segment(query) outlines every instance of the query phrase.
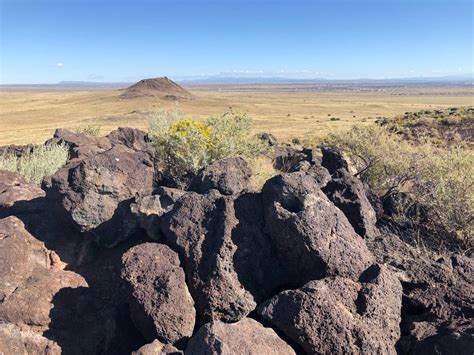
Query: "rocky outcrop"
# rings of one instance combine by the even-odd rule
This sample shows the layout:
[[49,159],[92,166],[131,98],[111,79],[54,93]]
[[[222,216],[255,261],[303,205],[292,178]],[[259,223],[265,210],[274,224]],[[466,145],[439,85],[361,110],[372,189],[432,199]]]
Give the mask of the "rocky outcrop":
[[185,344],[187,340],[192,334],[195,322],[195,311],[193,307],[194,303],[186,285],[184,271],[180,268],[178,255],[167,246],[153,243],[144,243],[131,248],[124,255],[122,259],[123,264],[122,277],[128,284],[130,291],[130,315],[136,326],[149,341],[157,338],[165,343],[176,344]]
[[334,275],[344,276],[356,280],[365,269],[373,263],[374,259],[363,240],[356,233],[342,212],[331,203],[321,190],[313,177],[303,171],[277,176],[267,181],[262,190],[264,204],[265,230],[276,247],[279,257],[286,262],[286,266],[294,285],[298,286],[308,281]]
[[348,165],[336,150],[324,147],[321,159],[313,150],[292,146],[275,149],[273,158],[285,172],[268,180],[260,193],[250,193],[248,187],[250,171],[244,160],[233,158],[217,161],[201,171],[190,186],[195,192],[161,186],[159,167],[145,133],[135,129],[121,128],[101,138],[59,130],[49,142],[67,144],[71,154],[66,166],[43,181],[43,190],[27,183],[17,174],[0,171],[0,353],[79,354],[183,354],[229,354],[358,353],[381,354],[466,354],[474,347],[472,284],[473,260],[469,253],[430,252],[416,246],[409,229],[396,232],[386,213],[398,213],[385,201],[385,215],[378,197],[348,172]]
[[163,228],[167,242],[181,254],[188,285],[195,301],[199,319],[205,321],[217,319],[229,322],[237,321],[251,312],[258,303],[269,297],[286,278],[279,274],[280,268],[275,258],[275,253],[267,236],[263,234],[262,197],[258,194],[245,194],[238,196],[224,196],[215,191],[204,196],[196,193],[188,193],[178,200],[170,214],[164,219]]
[[189,190],[201,193],[207,193],[213,189],[217,190],[224,195],[230,195],[237,194],[249,188],[249,184],[252,173],[247,163],[244,159],[239,157],[235,158],[231,158],[215,161],[200,171],[197,176],[192,179]]
[[340,277],[326,278],[322,280],[311,281],[299,289],[283,292],[259,306],[258,313],[288,337],[301,346],[306,353],[334,354],[363,353],[396,354],[395,347],[400,331],[399,327],[402,290],[399,282],[394,275],[382,267],[375,265],[364,273],[359,282]]
[[270,328],[265,327],[253,319],[245,318],[236,323],[228,324],[218,321],[203,325],[197,332],[190,341],[185,354],[220,354],[224,355],[239,354],[249,354],[288,355],[295,354],[295,351],[286,343]]

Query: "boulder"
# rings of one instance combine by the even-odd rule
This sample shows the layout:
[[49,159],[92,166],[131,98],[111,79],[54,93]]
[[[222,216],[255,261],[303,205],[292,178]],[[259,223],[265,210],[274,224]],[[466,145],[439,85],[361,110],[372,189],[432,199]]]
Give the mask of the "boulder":
[[35,147],[36,146],[32,144],[24,145],[15,145],[11,144],[13,145],[1,146],[0,149],[0,156],[9,156],[13,155],[17,157],[21,157],[23,155],[31,153]]
[[45,192],[34,184],[27,183],[23,177],[17,173],[0,170],[0,218],[10,215],[28,213],[33,213],[45,209],[42,199],[45,195]]
[[131,211],[138,221],[140,227],[146,231],[148,237],[156,241],[160,241],[162,237],[161,224],[161,219],[163,215],[171,210],[174,204],[185,192],[182,190],[160,186],[157,190],[154,195],[143,196],[135,198],[135,202],[130,205]]
[[372,206],[367,197],[367,193],[362,182],[358,179],[354,177],[345,170],[340,170],[326,185],[322,190],[331,201],[344,213],[356,232],[361,236],[367,238],[374,238],[378,233],[376,225],[377,219],[376,214]]
[[144,345],[137,350],[131,353],[131,355],[179,355],[184,353],[173,346],[169,344],[163,344],[157,339],[152,342]]
[[261,140],[267,144],[269,146],[276,146],[278,145],[278,141],[276,137],[272,134],[264,132],[262,133],[257,134],[257,138]]
[[295,172],[276,176],[266,182],[262,190],[264,205],[265,230],[278,250],[278,255],[285,263],[294,287],[298,287],[310,280],[322,278],[329,275],[342,276],[357,280],[362,272],[373,263],[374,258],[368,249],[363,239],[358,236],[343,213],[331,203],[321,190],[313,177],[305,172]]
[[294,350],[277,335],[273,329],[265,327],[253,319],[248,318],[244,318],[234,324],[229,324],[217,321],[203,325],[191,339],[186,350],[186,354],[220,354],[224,355],[239,354],[262,354],[275,355],[279,354],[284,355],[296,354]]
[[228,322],[237,321],[251,312],[258,303],[270,297],[287,277],[280,273],[281,268],[276,259],[276,253],[263,231],[262,199],[260,194],[243,194],[239,196],[223,196],[215,190],[209,194],[188,193],[177,201],[172,211],[164,217],[162,227],[168,244],[179,253],[182,259],[188,285],[196,305],[199,320],[207,321],[219,319]]
[[135,151],[123,145],[115,145],[110,149],[86,158],[72,161],[54,175],[43,181],[43,186],[49,198],[65,213],[67,218],[82,232],[90,232],[99,244],[110,247],[128,238],[137,231],[137,222],[131,215],[129,206],[135,196],[151,194],[153,189],[154,169],[152,159],[148,153],[140,151]]
[[365,353],[372,354],[396,354],[395,346],[400,334],[400,313],[402,293],[401,285],[395,275],[382,266],[374,265],[363,274],[360,281],[355,281],[341,277],[334,277],[311,281],[299,289],[282,292],[259,306],[257,312],[290,339],[300,345],[306,353],[329,354]]
[[122,258],[123,265],[122,276],[128,286],[129,291],[130,315],[135,325],[141,332],[145,338],[151,341],[157,338],[167,344],[185,344],[188,338],[192,335],[195,322],[195,316],[194,303],[186,285],[184,273],[180,266],[178,255],[165,245],[153,243],[144,243],[133,247],[126,252]]
[[293,147],[277,146],[272,153],[273,164],[274,168],[282,172],[291,172],[296,171],[297,167],[303,162],[308,161],[308,155],[303,151],[292,148]]
[[222,194],[229,195],[237,194],[249,188],[249,184],[252,173],[246,161],[239,157],[234,157],[216,161],[201,170],[196,177],[193,178],[189,187],[189,191],[194,191],[200,193],[207,193],[214,188]]

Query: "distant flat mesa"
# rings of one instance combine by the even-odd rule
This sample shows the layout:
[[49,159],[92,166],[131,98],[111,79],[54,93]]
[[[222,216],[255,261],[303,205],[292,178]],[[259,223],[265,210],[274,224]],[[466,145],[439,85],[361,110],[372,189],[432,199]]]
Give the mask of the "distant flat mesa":
[[144,79],[125,89],[120,98],[131,99],[143,97],[155,97],[173,101],[185,99],[192,99],[193,95],[185,89],[173,81],[166,77],[162,77],[158,78]]

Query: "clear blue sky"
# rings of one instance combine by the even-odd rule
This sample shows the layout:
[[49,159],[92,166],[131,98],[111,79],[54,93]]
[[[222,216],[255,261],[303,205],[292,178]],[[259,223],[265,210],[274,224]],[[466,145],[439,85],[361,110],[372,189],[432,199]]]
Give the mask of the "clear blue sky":
[[132,81],[140,78],[166,75],[172,78],[230,72],[234,75],[261,76],[346,78],[367,78],[457,75],[473,72],[473,8],[470,0],[382,0],[263,1],[199,0],[190,1],[130,0],[0,0],[1,22],[1,83],[52,83],[64,80],[107,81]]

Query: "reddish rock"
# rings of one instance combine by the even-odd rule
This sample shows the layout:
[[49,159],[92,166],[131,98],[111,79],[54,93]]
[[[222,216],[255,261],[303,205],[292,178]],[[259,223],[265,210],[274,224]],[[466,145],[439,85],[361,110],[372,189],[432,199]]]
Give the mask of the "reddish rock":
[[218,321],[206,324],[200,328],[190,341],[186,350],[186,354],[220,354],[224,355],[239,354],[251,354],[288,355],[295,354],[295,351],[276,334],[274,330],[265,327],[253,319],[245,318],[236,323],[229,324]]
[[185,344],[187,340],[192,334],[195,322],[194,302],[186,286],[184,273],[180,266],[178,255],[165,245],[152,243],[144,243],[131,248],[124,255],[122,259],[123,264],[122,277],[126,282],[130,291],[129,298],[131,317],[137,327],[145,337],[150,341],[157,338],[165,343],[174,344]]

